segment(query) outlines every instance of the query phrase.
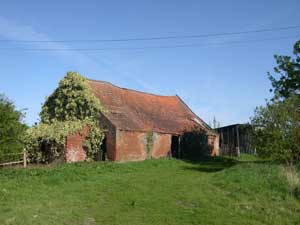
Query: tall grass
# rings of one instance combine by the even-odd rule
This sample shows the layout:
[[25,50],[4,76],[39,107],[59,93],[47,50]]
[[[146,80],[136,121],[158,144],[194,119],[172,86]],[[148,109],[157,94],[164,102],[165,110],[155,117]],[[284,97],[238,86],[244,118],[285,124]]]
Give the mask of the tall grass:
[[284,166],[283,169],[283,173],[287,182],[288,190],[290,194],[296,196],[294,197],[300,198],[300,170],[298,166],[293,165],[291,166]]

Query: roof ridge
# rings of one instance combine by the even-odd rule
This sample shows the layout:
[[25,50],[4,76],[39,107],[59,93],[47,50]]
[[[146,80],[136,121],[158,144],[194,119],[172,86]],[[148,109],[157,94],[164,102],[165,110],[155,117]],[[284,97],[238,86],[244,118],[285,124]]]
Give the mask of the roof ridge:
[[176,96],[184,107],[188,110],[193,114],[195,115],[198,120],[200,120],[203,126],[208,129],[213,130],[209,125],[194,112],[183,100],[179,95],[176,95]]
[[[92,89],[97,98],[101,101],[104,107],[108,109],[108,112],[105,116],[115,125],[116,129],[120,129],[136,131],[148,131],[152,130],[156,132],[162,132],[178,134],[190,130],[194,129],[197,127],[207,130],[211,134],[211,128],[207,126],[205,122],[196,115],[185,103],[178,95],[172,96],[165,96],[124,88],[120,87],[106,81],[87,79],[88,84]],[[115,109],[121,113],[116,113],[109,111]]]
[[108,84],[112,86],[123,90],[136,92],[144,94],[156,96],[161,97],[175,97],[178,95],[161,95],[147,92],[133,89],[121,87],[111,83],[111,82],[99,80],[92,79],[86,78],[88,81],[103,83],[104,83]]

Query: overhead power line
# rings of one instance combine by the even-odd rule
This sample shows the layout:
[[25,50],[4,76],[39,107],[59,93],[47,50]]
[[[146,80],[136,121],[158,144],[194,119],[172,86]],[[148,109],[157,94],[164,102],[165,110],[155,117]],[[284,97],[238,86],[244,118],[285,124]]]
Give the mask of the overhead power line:
[[284,36],[280,37],[271,38],[257,39],[247,40],[235,41],[231,41],[215,43],[199,44],[192,44],[170,45],[163,45],[153,46],[131,47],[118,47],[96,48],[0,48],[0,51],[31,51],[35,52],[50,51],[48,52],[55,51],[79,51],[92,52],[103,51],[124,50],[134,50],[155,49],[179,48],[196,47],[209,47],[220,46],[236,44],[246,44],[258,42],[272,41],[279,40],[297,38],[299,38],[299,36]]
[[294,26],[289,26],[273,28],[269,28],[253,30],[243,31],[232,32],[212,33],[208,34],[190,35],[185,35],[163,36],[143,37],[133,38],[129,38],[107,39],[92,39],[64,40],[22,40],[4,39],[0,40],[0,42],[12,42],[21,43],[19,42],[26,43],[51,43],[58,42],[56,43],[63,42],[119,42],[140,41],[150,41],[157,40],[178,39],[192,39],[208,37],[214,37],[225,36],[238,35],[255,33],[259,33],[276,31],[280,31],[298,29],[300,28],[300,25],[296,25]]

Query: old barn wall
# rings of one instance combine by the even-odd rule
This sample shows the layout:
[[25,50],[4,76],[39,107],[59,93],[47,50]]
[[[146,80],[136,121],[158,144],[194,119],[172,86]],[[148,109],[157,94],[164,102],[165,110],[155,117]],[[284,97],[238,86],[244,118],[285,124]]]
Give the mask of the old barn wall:
[[[115,161],[139,161],[144,160],[148,158],[156,158],[167,157],[171,156],[171,140],[173,135],[167,134],[144,132],[128,131],[116,130],[114,126],[109,122],[102,120],[102,125],[105,125],[107,142],[106,140],[107,156],[108,160]],[[87,129],[81,134],[77,134],[71,135],[66,139],[65,160],[68,162],[73,162],[84,161],[86,158],[86,154],[83,148],[84,143],[87,132]],[[208,135],[208,143],[212,148],[212,153],[211,155],[215,156],[219,154],[218,136]],[[150,134],[152,138],[148,138]]]
[[[155,158],[166,157],[170,155],[171,143],[171,135],[166,134],[152,133],[152,138],[148,138],[150,133],[142,132],[138,132],[117,130],[116,141],[116,154],[115,161],[137,161],[144,160],[148,158]],[[148,142],[152,139],[151,143]]]
[[171,156],[171,139],[172,139],[170,134],[160,134],[154,133],[154,139],[153,148],[151,153],[151,157],[154,158],[159,158],[169,156]]
[[88,130],[87,128],[84,128],[82,134],[78,133],[71,135],[70,135],[66,138],[65,153],[65,161],[68,162],[76,162],[83,161],[87,158],[85,150],[83,148],[85,140]]
[[[140,161],[149,158],[158,158],[171,156],[171,145],[172,135],[153,132],[126,131],[122,130],[117,130],[113,124],[104,116],[101,116],[100,121],[101,128],[105,130],[107,155],[107,159],[111,161]],[[66,141],[65,156],[65,160],[69,162],[85,161],[86,157],[86,153],[83,148],[87,132],[86,128],[80,135],[80,133],[69,136]],[[212,151],[212,155],[219,155],[218,134],[217,136],[209,134],[208,137],[208,143],[211,147]]]
[[[88,132],[88,128],[87,127],[83,129],[83,132],[79,132],[75,134],[71,135],[68,136],[66,140],[65,151],[65,161],[68,162],[75,162],[82,161],[86,160],[87,156],[85,151],[83,147]],[[115,160],[116,148],[116,130],[112,123],[105,117],[101,116],[100,120],[100,124],[101,128],[105,130],[106,143],[107,155],[108,160]]]
[[117,130],[116,135],[116,154],[114,160],[119,161],[135,161],[142,160],[146,159],[146,153],[144,149],[144,141],[145,133],[140,132],[136,132],[122,131]]

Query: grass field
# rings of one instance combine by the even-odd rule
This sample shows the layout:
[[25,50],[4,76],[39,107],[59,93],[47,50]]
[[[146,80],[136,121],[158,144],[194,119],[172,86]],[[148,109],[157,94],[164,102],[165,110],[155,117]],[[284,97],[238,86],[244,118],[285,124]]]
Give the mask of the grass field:
[[91,163],[65,164],[49,168],[7,169],[0,169],[0,224],[43,224],[47,225],[54,224],[126,224],[130,225],[139,224],[245,224],[300,224],[300,201],[288,193],[286,183],[281,173],[281,166],[271,162],[255,161],[248,157],[239,161],[219,158],[213,160],[193,162],[166,159],[129,163]]

